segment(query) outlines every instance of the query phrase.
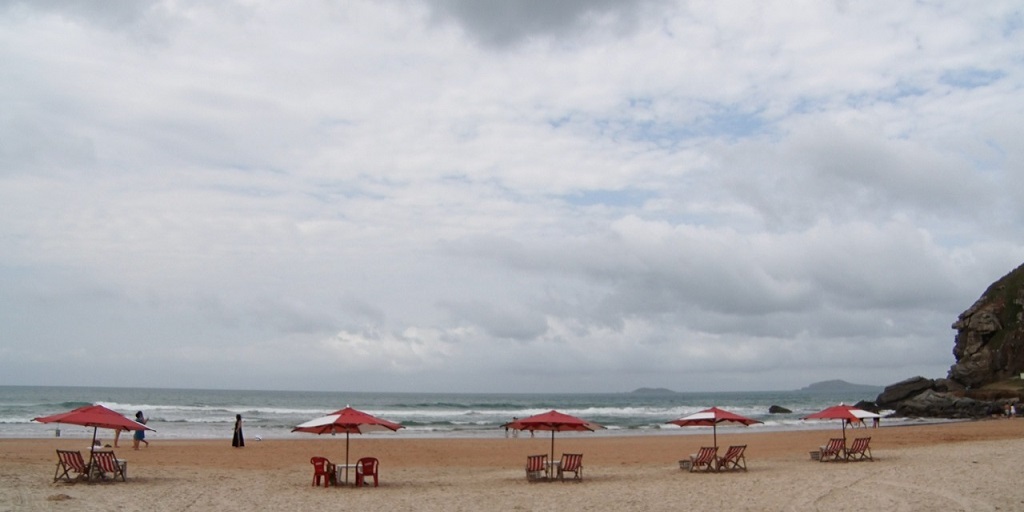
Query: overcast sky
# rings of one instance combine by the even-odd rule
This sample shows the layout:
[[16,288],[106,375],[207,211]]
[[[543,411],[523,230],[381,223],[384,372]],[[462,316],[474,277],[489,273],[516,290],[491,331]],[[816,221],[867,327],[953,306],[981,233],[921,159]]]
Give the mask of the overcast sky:
[[362,391],[625,391],[644,386],[684,391],[794,389],[829,378],[883,386],[916,375],[943,378],[953,361],[954,321],[992,282],[1024,262],[1024,15],[1020,2],[755,1],[482,0],[273,2],[5,0],[0,12],[0,384],[129,386]]

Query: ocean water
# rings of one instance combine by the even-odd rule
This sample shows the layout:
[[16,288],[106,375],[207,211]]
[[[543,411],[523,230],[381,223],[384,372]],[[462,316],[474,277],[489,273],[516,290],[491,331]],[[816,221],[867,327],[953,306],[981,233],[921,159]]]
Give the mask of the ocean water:
[[[306,391],[280,391],[11,386],[0,386],[0,438],[54,438],[59,427],[62,437],[91,437],[93,431],[86,427],[37,423],[33,418],[62,412],[96,402],[132,418],[141,409],[156,432],[147,432],[147,439],[230,439],[236,413],[244,417],[246,438],[280,439],[309,437],[306,433],[291,433],[291,427],[347,406],[402,424],[405,428],[396,433],[370,434],[427,437],[504,437],[503,424],[517,417],[521,418],[555,409],[598,423],[608,428],[587,435],[681,435],[706,433],[710,428],[680,428],[665,422],[712,406],[716,406],[765,422],[751,427],[719,427],[719,433],[741,428],[757,430],[824,429],[837,428],[836,423],[800,420],[802,417],[835,404],[871,400],[876,397],[799,391],[779,392],[556,394],[358,393]],[[794,411],[790,414],[768,414],[770,405],[779,405]],[[884,418],[883,426],[918,421]],[[113,432],[100,430],[100,438],[111,438]]]

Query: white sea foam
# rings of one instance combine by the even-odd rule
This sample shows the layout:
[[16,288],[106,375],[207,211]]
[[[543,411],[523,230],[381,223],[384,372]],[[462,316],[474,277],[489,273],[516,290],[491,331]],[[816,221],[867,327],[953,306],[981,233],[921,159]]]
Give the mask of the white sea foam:
[[[140,409],[149,419],[149,426],[156,429],[146,438],[230,438],[236,413],[244,417],[246,433],[267,439],[309,436],[290,432],[293,426],[351,404],[362,411],[405,425],[397,435],[432,437],[494,437],[506,435],[502,425],[516,417],[521,418],[555,409],[608,427],[592,435],[688,435],[705,431],[701,428],[679,428],[666,422],[714,405],[765,422],[748,427],[757,431],[836,428],[834,423],[800,420],[804,416],[840,402],[852,403],[869,397],[814,395],[798,392],[635,394],[466,394],[313,392],[29,387],[0,387],[0,437],[49,437],[55,435],[55,426],[36,423],[31,418],[62,412],[83,404],[100,403],[131,418]],[[91,429],[63,424],[62,436],[74,437],[91,435]],[[793,410],[790,414],[774,415],[767,412],[769,406],[778,404]],[[883,418],[883,425],[906,424],[914,420]]]

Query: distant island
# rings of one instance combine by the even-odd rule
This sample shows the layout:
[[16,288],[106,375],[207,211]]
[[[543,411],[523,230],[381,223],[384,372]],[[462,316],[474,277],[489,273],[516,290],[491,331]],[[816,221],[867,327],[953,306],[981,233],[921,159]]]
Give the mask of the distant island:
[[[805,387],[794,391],[798,392],[815,393],[847,393],[863,395],[876,395],[880,393],[884,390],[884,386],[876,386],[850,383],[842,380],[831,380],[813,383]],[[679,392],[666,388],[661,388],[641,387],[630,392],[631,394],[646,395],[659,395],[678,394]]]
[[674,394],[678,392],[665,388],[653,388],[643,387],[634,390],[630,393],[635,394],[661,395],[668,394]]
[[850,383],[842,380],[830,380],[811,384],[798,390],[799,392],[818,393],[847,393],[870,394],[879,394],[885,387]]

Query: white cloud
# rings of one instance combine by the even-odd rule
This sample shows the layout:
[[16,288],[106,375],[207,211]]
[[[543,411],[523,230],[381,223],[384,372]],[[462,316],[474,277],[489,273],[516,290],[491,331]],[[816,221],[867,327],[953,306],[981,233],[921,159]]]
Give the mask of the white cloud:
[[[25,383],[312,388],[344,367],[354,382],[388,382],[389,390],[622,390],[642,386],[700,389],[796,388],[828,377],[883,385],[921,372],[939,378],[952,362],[952,322],[987,286],[1023,260],[1022,155],[1015,140],[1022,115],[1021,23],[1012,1],[980,6],[852,3],[738,4],[726,2],[435,2],[260,3],[122,2],[87,10],[72,2],[11,2],[0,8],[0,58],[9,77],[0,85],[0,280],[0,323],[5,326],[0,372],[11,385]],[[51,369],[60,352],[119,375],[116,381]]]

